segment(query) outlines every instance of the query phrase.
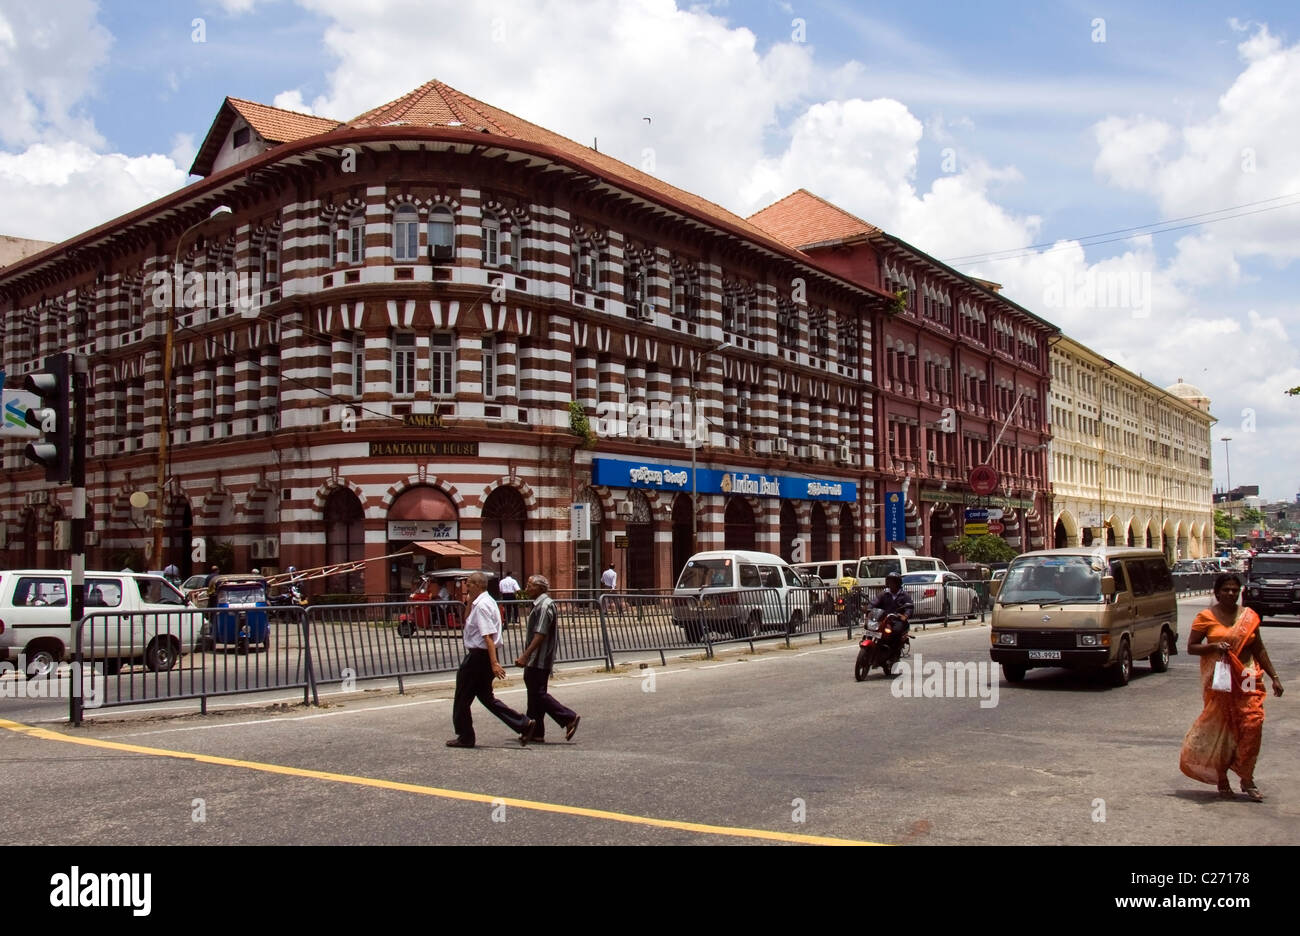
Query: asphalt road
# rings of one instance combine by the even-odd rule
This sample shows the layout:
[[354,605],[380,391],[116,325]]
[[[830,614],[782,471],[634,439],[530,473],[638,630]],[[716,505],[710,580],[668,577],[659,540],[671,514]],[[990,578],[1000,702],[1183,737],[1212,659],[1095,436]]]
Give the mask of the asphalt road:
[[[1201,707],[1196,659],[1180,652],[1165,675],[1140,664],[1124,689],[1056,670],[1035,670],[1017,687],[1000,678],[965,688],[966,697],[899,698],[895,683],[878,674],[859,684],[851,677],[857,645],[838,635],[802,638],[792,649],[766,644],[754,655],[737,648],[708,661],[697,655],[642,669],[626,663],[613,673],[583,669],[552,681],[553,693],[584,716],[573,743],[552,723],[546,745],[521,748],[510,731],[475,704],[478,749],[450,750],[450,679],[429,678],[405,695],[361,683],[355,691],[327,694],[320,709],[302,709],[294,693],[246,698],[207,717],[191,715],[193,702],[145,715],[103,710],[80,730],[61,723],[66,703],[0,698],[0,717],[37,728],[0,730],[8,815],[40,821],[6,823],[0,840],[64,844],[692,843],[725,844],[833,839],[901,844],[1294,844],[1300,841],[1300,717],[1300,626],[1269,621],[1264,640],[1292,694],[1270,700],[1257,779],[1267,802],[1218,801],[1214,789],[1183,777],[1176,766],[1182,738]],[[913,661],[988,663],[988,627],[976,624],[917,633]],[[1184,647],[1192,615],[1210,599],[1200,596],[1181,603],[1179,648]],[[518,670],[497,694],[518,709],[525,703]]]

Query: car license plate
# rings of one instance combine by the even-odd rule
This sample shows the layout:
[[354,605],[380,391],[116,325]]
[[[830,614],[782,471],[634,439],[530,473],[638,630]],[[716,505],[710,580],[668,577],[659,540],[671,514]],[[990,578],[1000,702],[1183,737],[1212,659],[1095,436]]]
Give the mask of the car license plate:
[[1061,651],[1057,650],[1030,650],[1027,657],[1031,660],[1061,660]]

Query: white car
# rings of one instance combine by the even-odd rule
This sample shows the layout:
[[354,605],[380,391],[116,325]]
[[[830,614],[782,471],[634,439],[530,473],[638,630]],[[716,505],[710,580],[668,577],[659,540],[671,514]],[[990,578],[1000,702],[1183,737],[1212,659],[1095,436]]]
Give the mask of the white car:
[[[187,612],[184,596],[160,575],[123,572],[86,571],[84,575],[84,614],[89,618],[83,627],[84,657],[103,662],[106,673],[115,672],[118,667],[139,658],[154,672],[172,670],[181,655],[191,652],[203,624],[201,613]],[[28,675],[43,676],[51,674],[60,662],[70,659],[76,647],[69,606],[70,572],[63,570],[17,570],[0,572],[0,661],[22,661]]]
[[925,620],[955,618],[962,619],[978,615],[981,607],[980,595],[954,573],[943,571],[905,573],[902,578],[904,588],[912,598],[914,606],[913,620]]

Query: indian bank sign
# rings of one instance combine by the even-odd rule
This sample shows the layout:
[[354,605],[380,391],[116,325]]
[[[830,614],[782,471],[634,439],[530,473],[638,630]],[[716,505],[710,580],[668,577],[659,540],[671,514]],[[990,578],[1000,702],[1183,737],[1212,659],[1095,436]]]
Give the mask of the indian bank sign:
[[[855,501],[857,497],[856,482],[771,475],[700,468],[696,471],[695,490],[702,494],[740,495],[802,500]],[[690,467],[595,457],[592,461],[592,479],[594,484],[614,488],[637,488],[688,492],[692,490]]]

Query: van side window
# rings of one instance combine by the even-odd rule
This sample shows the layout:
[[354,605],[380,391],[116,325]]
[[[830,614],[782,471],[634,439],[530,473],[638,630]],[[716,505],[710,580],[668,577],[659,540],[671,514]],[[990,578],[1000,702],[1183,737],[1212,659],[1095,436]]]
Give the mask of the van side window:
[[88,579],[85,583],[85,590],[84,607],[89,608],[120,607],[122,598],[122,589],[120,581],[111,579]]
[[762,566],[761,569],[764,587],[781,589],[782,585],[780,571],[776,566]]
[[16,584],[13,602],[14,606],[66,606],[67,602],[66,586],[62,578],[21,577]]
[[1163,560],[1156,558],[1143,560],[1142,565],[1147,567],[1152,592],[1173,591],[1172,573]]
[[740,586],[746,588],[758,588],[762,585],[758,569],[755,565],[743,564],[739,567],[740,573]]
[[1146,561],[1139,560],[1126,563],[1128,573],[1131,581],[1133,595],[1137,598],[1151,594],[1153,590]]
[[796,571],[788,567],[784,567],[782,571],[784,575],[787,585],[791,587],[803,587],[803,583]]
[[919,560],[908,560],[909,567],[915,566],[915,571],[938,571],[938,564],[937,560],[931,559],[923,559]]
[[1124,565],[1122,561],[1118,560],[1111,560],[1108,573],[1115,581],[1116,594],[1110,600],[1114,601],[1127,590],[1127,578],[1124,572]]

